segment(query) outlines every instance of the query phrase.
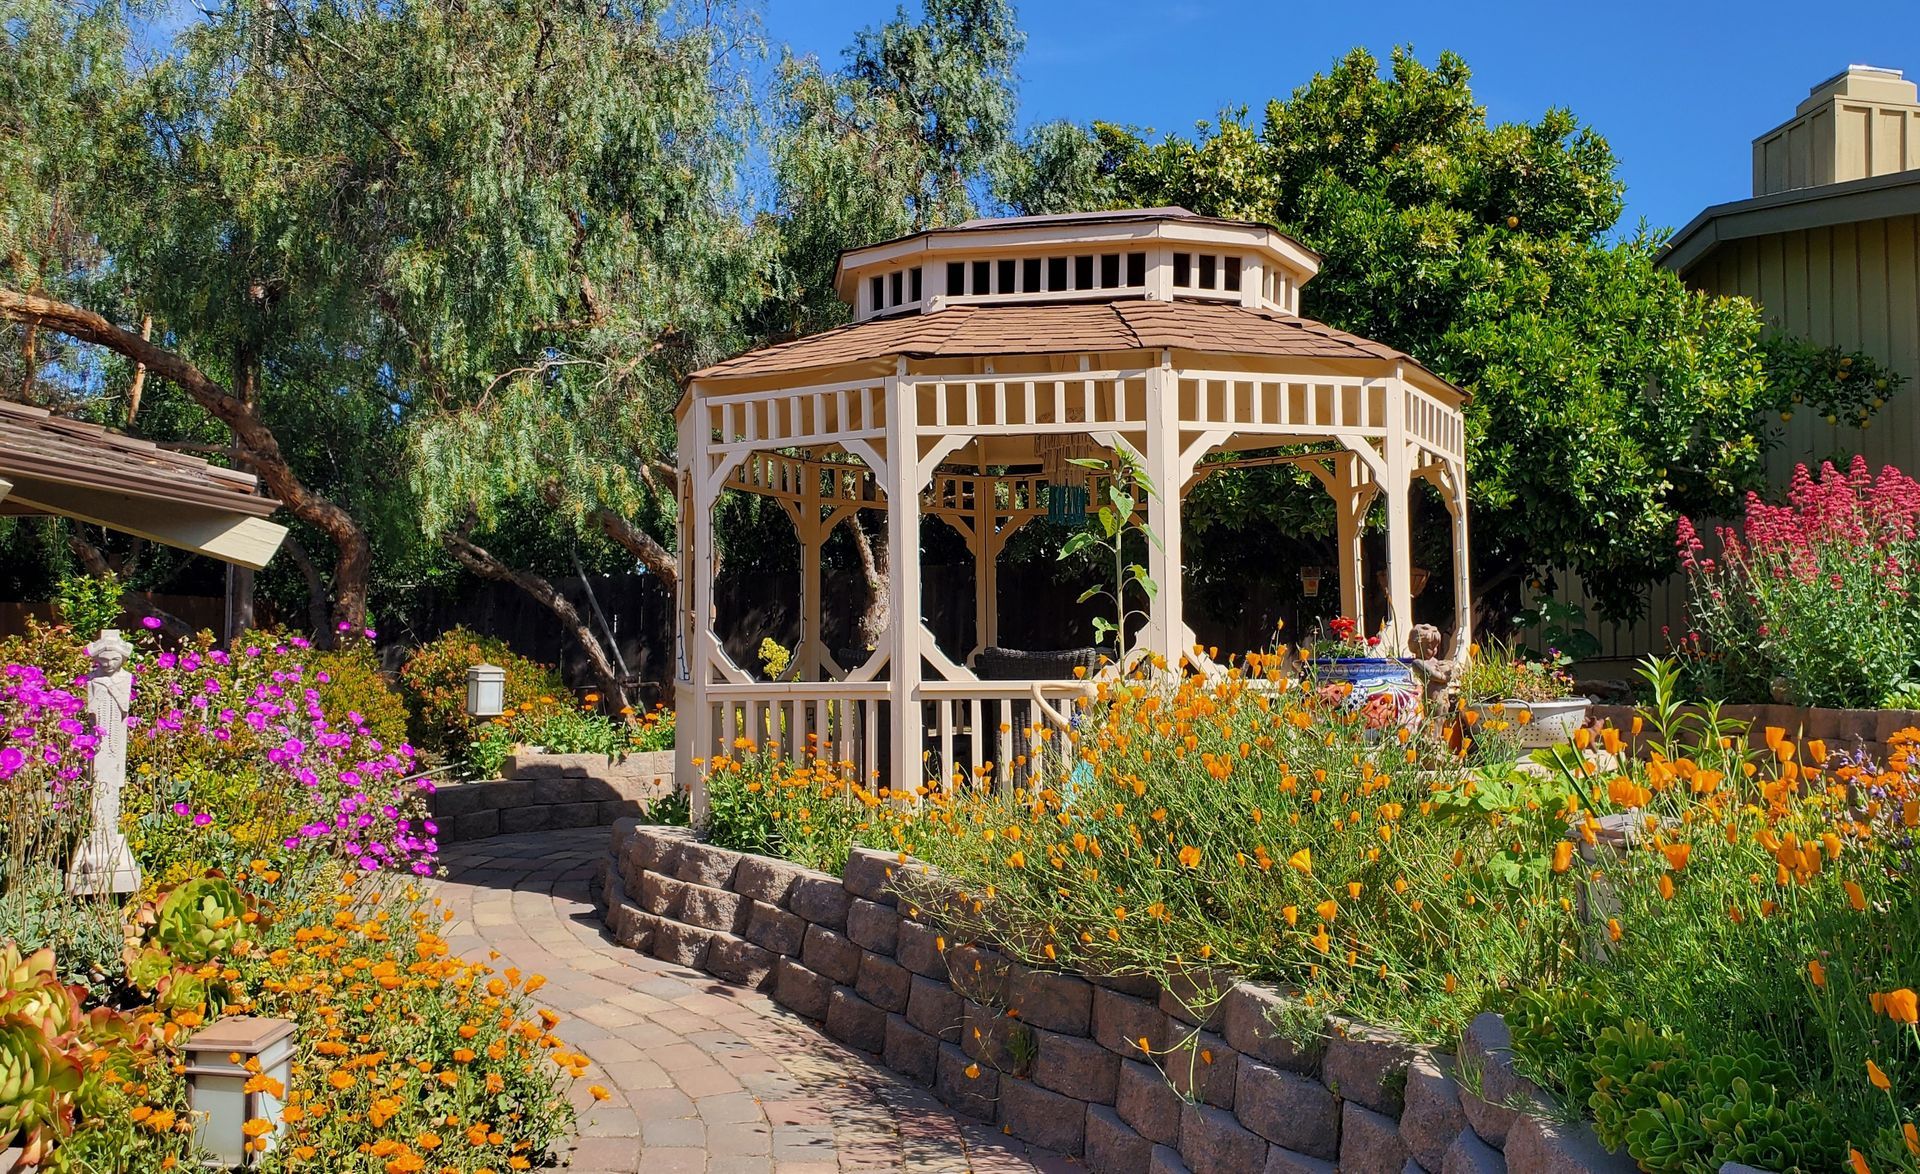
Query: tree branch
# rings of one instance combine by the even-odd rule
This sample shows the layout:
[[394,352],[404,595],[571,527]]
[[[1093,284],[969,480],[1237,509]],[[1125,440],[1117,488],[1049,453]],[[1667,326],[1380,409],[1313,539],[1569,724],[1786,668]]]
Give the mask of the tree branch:
[[603,645],[571,602],[546,579],[531,572],[511,567],[472,541],[470,535],[476,520],[470,515],[460,526],[446,535],[444,541],[449,552],[462,567],[483,578],[514,585],[550,611],[586,653],[590,667],[606,698],[617,707],[625,707],[629,700],[623,683],[619,678]]
[[648,533],[615,511],[601,508],[591,512],[590,517],[609,538],[633,555],[650,573],[658,577],[670,595],[678,590],[679,570],[677,559]]
[[325,579],[298,535],[289,532],[282,547],[301,574],[308,585],[308,621],[316,644],[323,648],[333,647],[335,634],[329,621],[329,596]]
[[369,540],[354,518],[332,501],[308,489],[288,463],[271,428],[260,417],[254,407],[234,395],[185,358],[111,322],[93,311],[38,295],[0,287],[0,318],[45,327],[75,340],[107,348],[146,367],[149,372],[177,384],[206,411],[227,425],[274,497],[281,501],[294,515],[325,532],[338,551],[334,579],[336,621],[364,627],[372,554]]

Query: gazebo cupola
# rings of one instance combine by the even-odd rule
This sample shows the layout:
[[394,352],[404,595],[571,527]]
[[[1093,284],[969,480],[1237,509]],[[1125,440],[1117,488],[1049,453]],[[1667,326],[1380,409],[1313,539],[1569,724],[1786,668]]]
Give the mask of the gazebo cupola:
[[[1381,628],[1388,649],[1402,650],[1412,623],[1411,489],[1416,479],[1433,484],[1451,522],[1454,648],[1464,648],[1469,628],[1463,394],[1402,352],[1298,316],[1300,287],[1316,273],[1319,257],[1275,228],[1160,209],[975,221],[850,251],[842,256],[836,289],[854,310],[851,325],[749,352],[693,374],[680,404],[681,558],[680,773],[702,806],[694,761],[748,739],[846,762],[897,787],[962,773],[1002,786],[1033,781],[1050,733],[1066,730],[1085,699],[1081,683],[1038,672],[1020,681],[983,671],[999,630],[998,560],[1012,534],[1085,486],[1072,455],[1127,454],[1158,488],[1147,515],[1156,537],[1147,568],[1159,587],[1127,650],[1212,672],[1184,618],[1180,510],[1187,491],[1214,472],[1260,464],[1295,463],[1319,481],[1337,505],[1341,610],[1366,624],[1364,521],[1377,503],[1386,518]],[[728,491],[775,499],[793,521],[801,548],[800,642],[780,680],[761,680],[729,658],[714,629],[714,505]],[[886,515],[888,628],[871,647],[837,657],[823,643],[823,542],[862,510]],[[975,647],[943,649],[923,621],[919,518],[936,517],[958,532],[975,558]]]
[[836,288],[860,321],[963,305],[1026,305],[1096,299],[1146,298],[1164,302],[1185,299],[1298,315],[1300,287],[1317,272],[1319,257],[1279,231],[1262,225],[1200,217],[1177,207],[1043,217],[970,220],[958,226],[850,251],[842,259]]

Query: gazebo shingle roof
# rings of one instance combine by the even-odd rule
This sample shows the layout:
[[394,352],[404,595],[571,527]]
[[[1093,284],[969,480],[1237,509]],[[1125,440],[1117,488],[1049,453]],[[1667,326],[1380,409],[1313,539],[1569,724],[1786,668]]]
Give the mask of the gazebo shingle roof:
[[1420,366],[1401,351],[1308,319],[1234,305],[1184,301],[1130,300],[1095,303],[951,306],[937,312],[868,321],[757,349],[695,372],[695,379],[744,378],[901,356],[922,357],[1104,352],[1166,348],[1240,354],[1395,361]]

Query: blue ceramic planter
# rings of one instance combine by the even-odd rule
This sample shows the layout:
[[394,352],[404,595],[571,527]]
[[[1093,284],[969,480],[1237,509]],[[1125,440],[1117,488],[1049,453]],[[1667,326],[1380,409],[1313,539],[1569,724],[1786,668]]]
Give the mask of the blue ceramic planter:
[[1351,691],[1341,704],[1341,710],[1358,713],[1377,695],[1392,696],[1399,724],[1411,724],[1418,719],[1422,690],[1409,661],[1397,658],[1375,657],[1313,658],[1305,663],[1306,673],[1317,688],[1339,683],[1351,686]]

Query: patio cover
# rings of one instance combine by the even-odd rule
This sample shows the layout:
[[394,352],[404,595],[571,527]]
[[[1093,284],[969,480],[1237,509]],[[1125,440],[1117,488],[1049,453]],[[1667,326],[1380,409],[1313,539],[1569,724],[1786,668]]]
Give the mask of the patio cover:
[[256,477],[161,448],[153,443],[18,403],[0,402],[0,514],[61,516],[95,524],[256,570],[265,566],[287,535],[286,527],[266,520],[281,503],[259,495]]

